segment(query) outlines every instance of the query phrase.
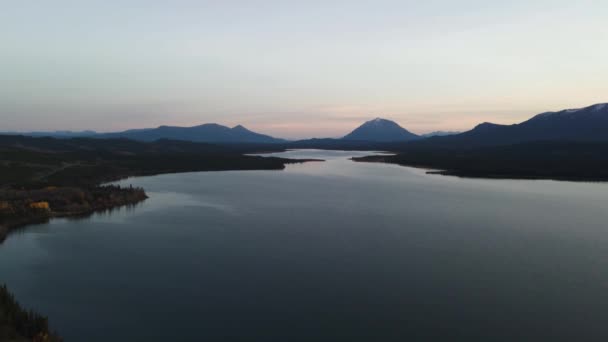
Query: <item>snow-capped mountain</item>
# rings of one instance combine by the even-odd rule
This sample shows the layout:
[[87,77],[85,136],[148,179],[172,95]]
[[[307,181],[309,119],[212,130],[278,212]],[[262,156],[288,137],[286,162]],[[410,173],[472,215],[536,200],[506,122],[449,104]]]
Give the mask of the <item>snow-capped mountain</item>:
[[375,119],[366,122],[341,139],[347,140],[370,141],[380,141],[384,142],[393,141],[407,141],[417,139],[420,137],[403,128],[393,121],[380,118]]

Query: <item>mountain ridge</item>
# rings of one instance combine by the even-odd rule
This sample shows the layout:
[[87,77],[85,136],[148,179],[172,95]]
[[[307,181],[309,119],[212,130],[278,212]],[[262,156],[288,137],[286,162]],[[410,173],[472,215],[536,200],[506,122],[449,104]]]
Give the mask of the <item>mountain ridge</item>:
[[[313,146],[318,143],[338,145],[351,141],[350,146],[360,146],[363,142],[376,143],[411,143],[444,146],[477,147],[484,146],[505,145],[531,141],[608,141],[608,103],[599,103],[587,107],[540,113],[523,122],[507,125],[484,122],[465,132],[436,132],[419,135],[412,133],[393,121],[379,117],[365,122],[343,137],[334,139],[328,138],[318,141],[311,139],[295,140],[290,143],[301,142],[301,145]],[[208,143],[250,143],[267,144],[286,143],[290,141],[251,131],[241,124],[230,127],[215,123],[207,123],[190,127],[163,125],[153,128],[131,129],[120,132],[98,133],[94,131],[74,131],[34,132],[23,133],[9,132],[4,134],[42,137],[46,136],[60,138],[88,137],[97,138],[124,138],[148,142],[164,139]]]
[[410,132],[393,121],[378,117],[374,119],[367,121],[342,138],[342,140],[367,141],[379,142],[402,141],[409,141],[419,139],[419,136]]
[[249,130],[242,125],[237,125],[232,128],[215,123],[207,123],[195,126],[186,127],[162,125],[156,128],[151,128],[127,130],[122,132],[106,133],[98,135],[99,138],[126,138],[141,141],[155,141],[161,139],[181,140],[194,142],[217,143],[277,143],[284,142],[284,140],[276,138]]
[[470,130],[459,134],[448,136],[438,136],[425,139],[426,144],[464,145],[472,147],[486,146],[505,145],[536,141],[577,141],[581,142],[608,141],[608,104],[600,103],[577,109],[568,109],[552,112],[546,112],[535,115],[529,119],[520,123],[508,125],[504,125],[487,122],[479,124]]

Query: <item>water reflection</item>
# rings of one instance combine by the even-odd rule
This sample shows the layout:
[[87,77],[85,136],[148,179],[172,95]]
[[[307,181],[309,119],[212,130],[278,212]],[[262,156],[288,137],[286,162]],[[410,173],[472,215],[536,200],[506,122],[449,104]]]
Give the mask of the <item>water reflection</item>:
[[137,206],[94,215],[84,220],[57,220],[11,237],[0,249],[0,275],[24,304],[49,315],[52,324],[70,341],[135,341],[266,340],[305,341],[501,340],[591,340],[608,336],[603,317],[608,308],[605,298],[608,275],[607,188],[603,185],[545,181],[482,180],[428,175],[422,170],[390,165],[350,162],[349,157],[369,152],[319,151],[288,151],[278,156],[323,159],[327,162],[291,165],[284,171],[242,171],[176,174],[128,179],[123,183],[146,188],[150,198]]

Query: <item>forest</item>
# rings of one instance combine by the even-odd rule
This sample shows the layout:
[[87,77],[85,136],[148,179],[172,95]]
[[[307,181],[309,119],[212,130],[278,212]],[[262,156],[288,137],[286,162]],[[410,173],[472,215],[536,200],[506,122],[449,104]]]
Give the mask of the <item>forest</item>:
[[430,173],[465,177],[488,178],[537,179],[545,179],[579,181],[608,181],[608,143],[600,142],[565,142],[541,141],[502,146],[482,147],[451,147],[416,144],[393,146],[394,155],[370,156],[352,159],[361,162],[382,162],[431,169]]
[[[83,138],[63,139],[0,135],[0,243],[14,230],[30,224],[43,223],[54,217],[79,216],[126,205],[133,205],[147,198],[144,188],[122,187],[107,183],[134,176],[196,171],[243,170],[281,170],[289,163],[297,163],[306,161],[246,155],[258,151],[281,151],[276,147],[252,144],[248,145],[220,145],[164,140],[153,142],[137,142],[125,139],[99,139]],[[22,309],[3,285],[0,289],[0,341],[44,341],[55,342],[61,340],[57,335],[50,333],[46,318],[36,313]]]
[[60,342],[63,340],[55,333],[50,331],[47,318],[34,312],[23,309],[8,290],[6,286],[0,286],[0,341],[23,342],[27,341],[40,342]]

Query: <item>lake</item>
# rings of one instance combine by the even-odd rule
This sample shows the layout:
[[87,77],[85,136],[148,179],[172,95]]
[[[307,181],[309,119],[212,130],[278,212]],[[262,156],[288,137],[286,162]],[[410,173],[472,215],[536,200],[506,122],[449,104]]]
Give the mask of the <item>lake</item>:
[[283,171],[237,171],[175,174],[129,179],[119,183],[144,187],[151,198],[139,205],[81,219],[58,219],[14,233],[0,247],[0,282],[5,282],[22,304],[49,316],[52,327],[69,341],[319,341],[599,341],[608,339],[608,184],[546,181],[465,179],[427,174],[422,170],[393,165],[356,163],[347,158],[370,153],[304,150],[277,154],[286,157],[321,158],[327,161],[290,165]]

